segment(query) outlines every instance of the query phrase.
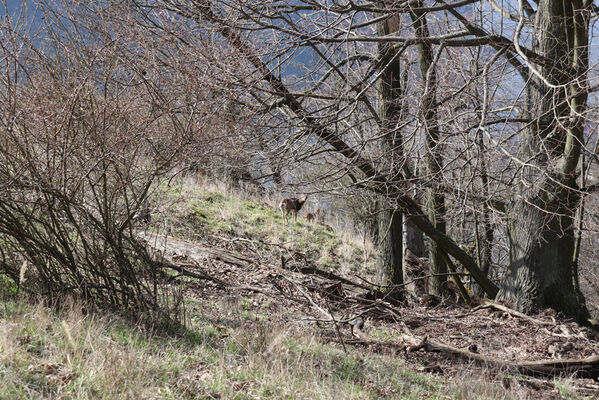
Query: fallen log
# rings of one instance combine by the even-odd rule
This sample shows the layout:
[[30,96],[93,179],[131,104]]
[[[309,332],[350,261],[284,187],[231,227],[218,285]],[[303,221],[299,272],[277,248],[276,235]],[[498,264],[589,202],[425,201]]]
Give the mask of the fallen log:
[[197,262],[207,259],[212,259],[219,260],[224,262],[242,267],[246,267],[253,264],[254,260],[235,253],[217,248],[203,246],[196,243],[189,242],[168,236],[140,232],[139,236],[145,240],[149,246],[155,250],[170,254],[184,255]]
[[491,308],[500,311],[504,312],[507,314],[520,318],[537,325],[552,326],[556,324],[553,322],[545,321],[537,319],[513,309],[512,309],[500,304],[486,301],[480,308]]
[[461,349],[424,338],[419,344],[408,347],[407,352],[413,352],[422,349],[429,352],[437,352],[448,358],[455,359],[461,359],[467,361],[471,361],[484,366],[494,368],[505,369],[511,371],[516,371],[524,375],[538,376],[573,375],[585,378],[595,378],[599,377],[599,355],[592,356],[580,359],[558,359],[514,362],[499,360]]
[[[447,359],[471,362],[486,368],[531,376],[574,376],[582,378],[599,378],[599,355],[576,359],[560,359],[525,361],[505,361],[489,357],[463,349],[443,344],[427,338],[420,339],[406,335],[402,337],[406,343],[394,341],[380,341],[364,337],[345,340],[345,344],[360,345],[373,345],[404,350],[408,353],[413,353],[421,350],[438,353]],[[335,338],[322,338],[327,341],[336,341]]]

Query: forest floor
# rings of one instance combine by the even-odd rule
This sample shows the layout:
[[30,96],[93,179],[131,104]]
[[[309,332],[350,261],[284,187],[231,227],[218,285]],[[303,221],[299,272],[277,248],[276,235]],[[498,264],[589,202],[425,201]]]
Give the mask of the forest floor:
[[[295,335],[308,336],[325,343],[336,343],[339,349],[354,347],[353,354],[371,353],[382,354],[403,360],[402,367],[419,373],[432,374],[449,379],[463,379],[465,372],[484,377],[505,389],[512,388],[516,398],[599,398],[599,386],[595,380],[599,372],[599,360],[593,359],[599,352],[599,334],[549,310],[531,317],[522,315],[508,308],[479,300],[479,306],[467,306],[453,295],[441,302],[426,296],[418,302],[404,305],[383,297],[379,298],[360,281],[319,270],[308,262],[301,253],[291,254],[284,267],[269,263],[260,256],[267,252],[252,247],[249,240],[231,239],[225,248],[236,260],[224,260],[222,247],[209,249],[204,245],[169,238],[167,248],[176,249],[171,254],[179,265],[187,265],[187,272],[202,274],[203,278],[188,280],[186,298],[195,299],[198,308],[206,310],[207,305],[242,303],[242,308],[263,322],[287,329]],[[553,378],[559,375],[550,371],[538,373],[512,370],[509,365],[521,362],[540,361],[551,362],[556,360],[587,360],[589,371],[578,375],[576,366],[560,376],[569,378],[566,388]],[[236,319],[230,317],[236,312],[217,308],[214,316],[227,328],[234,328]],[[449,346],[446,352],[426,348],[425,342],[435,342]],[[384,397],[397,392],[391,387],[377,387],[377,393]],[[357,317],[365,322],[360,330],[352,329],[349,321]],[[198,255],[208,260],[192,267]],[[164,247],[164,238],[154,237],[155,242]],[[207,281],[208,277],[217,277],[224,282]],[[474,393],[464,398],[479,398]],[[506,363],[497,367],[494,362]]]
[[153,214],[168,216],[168,228],[164,218],[158,218],[141,234],[172,272],[165,283],[182,301],[184,328],[149,333],[114,315],[85,315],[77,303],[59,312],[3,294],[0,310],[0,398],[110,398],[361,399],[365,398],[448,399],[568,399],[599,398],[599,357],[599,334],[547,310],[531,318],[479,299],[469,306],[456,294],[440,299],[421,295],[406,301],[394,300],[370,283],[374,278],[372,249],[366,241],[302,219],[286,226],[272,201],[251,199],[204,185],[194,186],[185,181],[179,187],[164,189],[157,194],[164,206]]

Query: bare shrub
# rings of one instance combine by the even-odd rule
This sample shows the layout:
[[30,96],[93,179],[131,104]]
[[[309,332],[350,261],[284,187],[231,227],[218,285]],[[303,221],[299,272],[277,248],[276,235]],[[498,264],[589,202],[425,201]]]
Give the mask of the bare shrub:
[[[177,294],[161,284],[165,279],[143,243],[137,237],[134,216],[144,205],[153,183],[162,177],[177,160],[190,140],[192,130],[180,115],[171,110],[153,111],[153,99],[158,97],[165,101],[167,94],[144,78],[152,71],[137,69],[124,50],[127,46],[117,40],[105,42],[101,31],[89,31],[84,38],[68,38],[59,27],[69,23],[80,28],[90,26],[70,15],[57,15],[47,8],[42,43],[26,36],[26,30],[14,32],[15,22],[8,20],[0,29],[0,40],[7,45],[0,47],[0,58],[15,61],[3,64],[0,85],[0,271],[19,284],[24,291],[58,301],[67,295],[82,299],[87,303],[135,314],[148,313],[158,315],[163,311],[177,318]],[[146,55],[141,50],[135,57],[142,58]]]

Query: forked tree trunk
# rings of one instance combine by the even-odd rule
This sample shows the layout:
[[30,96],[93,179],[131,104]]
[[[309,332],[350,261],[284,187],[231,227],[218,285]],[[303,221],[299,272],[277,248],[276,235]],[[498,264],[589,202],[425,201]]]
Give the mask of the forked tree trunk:
[[589,316],[577,284],[578,277],[573,265],[574,245],[574,218],[579,200],[576,190],[576,180],[581,147],[587,98],[588,32],[590,1],[540,0],[536,15],[533,48],[546,62],[534,66],[544,79],[535,76],[528,86],[528,112],[534,122],[521,146],[520,159],[526,163],[521,172],[521,190],[509,210],[510,268],[499,295],[499,299],[513,302],[518,310],[529,312],[538,307],[549,306],[585,322]]

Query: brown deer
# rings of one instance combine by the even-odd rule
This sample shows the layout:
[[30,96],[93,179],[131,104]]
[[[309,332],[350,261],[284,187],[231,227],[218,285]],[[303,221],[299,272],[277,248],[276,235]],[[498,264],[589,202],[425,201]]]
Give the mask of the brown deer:
[[319,225],[325,225],[325,217],[322,213],[321,215],[319,208],[316,213],[316,220]]
[[318,208],[313,212],[307,212],[305,216],[305,217],[308,222],[318,221],[318,220],[323,217],[320,214],[320,209]]
[[297,219],[297,214],[301,209],[307,200],[307,196],[302,199],[294,198],[285,198],[280,201],[279,207],[281,210],[283,218],[288,225],[288,214],[291,213],[296,223]]

